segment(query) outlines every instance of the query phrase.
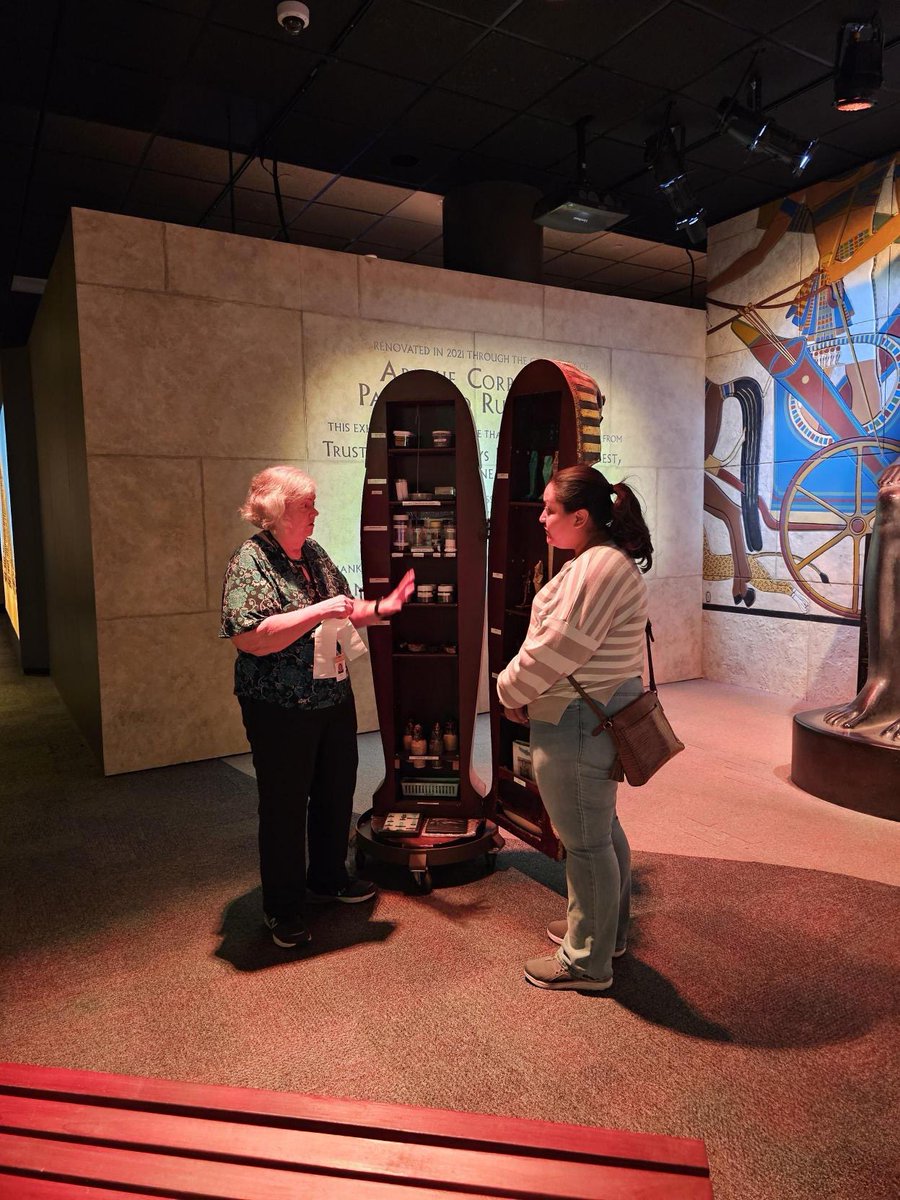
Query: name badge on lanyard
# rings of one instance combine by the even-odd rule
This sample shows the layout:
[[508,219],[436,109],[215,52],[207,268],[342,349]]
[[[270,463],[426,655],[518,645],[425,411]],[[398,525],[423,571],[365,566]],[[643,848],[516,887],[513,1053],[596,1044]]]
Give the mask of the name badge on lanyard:
[[314,649],[313,678],[318,679],[333,679],[340,681],[348,678],[348,661],[367,653],[366,646],[348,620],[327,619],[313,633]]

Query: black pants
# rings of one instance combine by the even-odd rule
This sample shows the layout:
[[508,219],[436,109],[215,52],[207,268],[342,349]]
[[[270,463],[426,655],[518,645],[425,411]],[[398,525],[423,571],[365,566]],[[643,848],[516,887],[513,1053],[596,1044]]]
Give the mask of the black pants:
[[[303,913],[306,886],[318,893],[332,894],[347,884],[346,856],[358,762],[356,707],[352,695],[346,703],[322,709],[306,711],[239,697],[245,729],[252,751],[259,796],[259,852],[264,911],[271,916],[291,916]],[[307,832],[309,866],[306,870]]]

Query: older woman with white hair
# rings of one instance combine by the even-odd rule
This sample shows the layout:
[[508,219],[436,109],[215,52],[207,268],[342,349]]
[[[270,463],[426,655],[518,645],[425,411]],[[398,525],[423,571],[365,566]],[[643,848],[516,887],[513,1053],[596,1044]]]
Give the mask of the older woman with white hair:
[[357,903],[373,898],[376,885],[348,875],[345,863],[358,761],[356,711],[345,658],[362,648],[354,629],[388,619],[400,610],[415,587],[411,570],[388,595],[374,602],[352,598],[346,579],[322,547],[310,538],[317,515],[315,483],[305,472],[291,466],[273,466],[253,477],[240,515],[259,530],[232,555],[224,580],[221,636],[230,638],[236,649],[235,688],[252,753],[259,793],[259,853],[265,921],[277,946],[289,948],[310,942],[304,914],[305,900]]

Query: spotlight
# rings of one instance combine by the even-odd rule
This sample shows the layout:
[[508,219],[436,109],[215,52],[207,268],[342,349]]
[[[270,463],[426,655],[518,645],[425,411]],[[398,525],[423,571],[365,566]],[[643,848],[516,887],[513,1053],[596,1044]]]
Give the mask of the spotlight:
[[544,227],[568,232],[591,233],[604,231],[619,223],[629,214],[620,207],[612,197],[603,195],[587,180],[585,141],[585,129],[590,117],[582,117],[576,123],[578,174],[576,181],[544,196],[535,205],[532,219]]
[[722,126],[727,133],[750,151],[764,154],[790,166],[794,175],[800,175],[812,158],[817,142],[800,137],[774,122],[763,112],[760,99],[760,81],[758,75],[750,81],[750,107],[743,106],[734,98],[723,98],[718,107]]
[[707,234],[705,219],[706,211],[697,201],[687,180],[683,162],[684,129],[680,126],[680,142],[676,141],[675,128],[666,123],[663,128],[645,142],[645,161],[659,189],[663,193],[676,215],[675,228],[684,232],[691,243],[696,244],[704,241]]
[[877,17],[873,16],[870,21],[848,21],[840,29],[837,40],[834,99],[833,106],[841,112],[865,111],[877,104],[876,95],[882,84],[883,31]]

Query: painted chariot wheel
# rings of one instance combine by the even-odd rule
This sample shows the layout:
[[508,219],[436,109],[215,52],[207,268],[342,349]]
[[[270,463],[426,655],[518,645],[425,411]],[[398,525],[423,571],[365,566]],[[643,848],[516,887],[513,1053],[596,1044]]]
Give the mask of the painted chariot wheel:
[[[794,582],[812,601],[836,616],[855,619],[860,617],[863,579],[862,542],[874,527],[875,505],[866,495],[865,481],[876,475],[875,466],[880,462],[885,470],[900,454],[900,440],[864,436],[832,442],[812,455],[795,474],[784,494],[779,517],[779,536],[782,555]],[[841,479],[840,496],[835,498],[835,476]]]

